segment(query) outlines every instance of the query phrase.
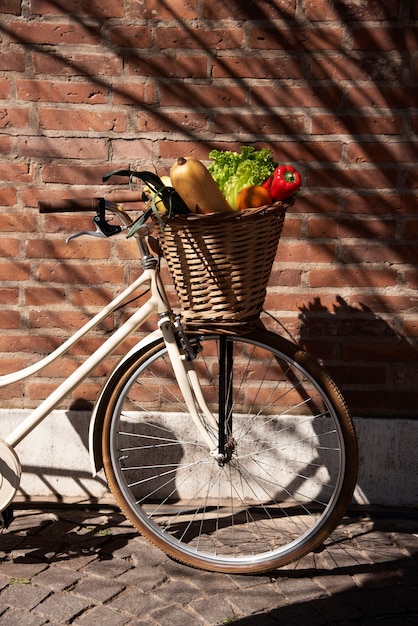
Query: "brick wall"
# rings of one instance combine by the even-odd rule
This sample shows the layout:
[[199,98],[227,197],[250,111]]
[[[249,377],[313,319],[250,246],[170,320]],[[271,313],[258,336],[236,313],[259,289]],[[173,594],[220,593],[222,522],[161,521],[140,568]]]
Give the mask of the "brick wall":
[[[89,219],[71,215],[38,216],[37,199],[101,194],[101,175],[116,167],[149,168],[164,174],[178,155],[193,155],[205,160],[211,148],[237,149],[242,144],[271,147],[277,160],[298,166],[304,178],[303,190],[288,215],[265,306],[276,319],[264,318],[266,325],[293,336],[325,363],[342,388],[355,415],[417,415],[418,260],[417,163],[417,7],[413,0],[281,0],[263,1],[174,0],[3,0],[0,7],[0,329],[0,371],[8,372],[39,359],[70,334],[131,276],[138,274],[134,244],[123,240],[78,239],[66,246],[66,234],[91,226]],[[121,319],[120,312],[41,377],[0,391],[1,406],[30,407],[47,394]],[[73,399],[93,400],[113,359],[76,391]]]

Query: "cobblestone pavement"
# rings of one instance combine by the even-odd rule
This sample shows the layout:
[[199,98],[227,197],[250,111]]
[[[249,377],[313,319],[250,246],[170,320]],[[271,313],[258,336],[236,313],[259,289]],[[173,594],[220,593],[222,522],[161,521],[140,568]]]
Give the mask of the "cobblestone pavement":
[[175,563],[137,534],[112,504],[56,504],[41,502],[36,504],[18,503],[15,507],[15,519],[9,529],[0,534],[0,626],[33,626],[74,624],[78,626],[203,626],[233,623],[238,626],[309,626],[334,624],[398,626],[418,624],[418,512],[386,510],[369,512],[359,509],[350,514],[327,542],[322,551],[304,558],[295,565],[263,575],[239,576],[201,572]]

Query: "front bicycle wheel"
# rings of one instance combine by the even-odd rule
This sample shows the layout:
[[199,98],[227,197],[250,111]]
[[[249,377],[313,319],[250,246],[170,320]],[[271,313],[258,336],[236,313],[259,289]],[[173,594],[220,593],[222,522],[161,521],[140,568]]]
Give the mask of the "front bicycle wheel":
[[201,417],[205,427],[224,454],[213,454],[204,436],[194,423],[184,404],[163,341],[158,341],[139,355],[133,363],[127,363],[109,399],[103,426],[103,461],[109,485],[124,513],[138,530],[170,556],[188,565],[213,571],[232,573],[256,573],[277,568],[301,557],[319,546],[340,521],[351,499],[357,476],[357,445],[353,425],[343,399],[328,375],[305,353],[282,337],[261,329],[246,337],[214,335],[191,338],[191,342],[200,348],[194,363],[207,404],[221,425],[218,432]]

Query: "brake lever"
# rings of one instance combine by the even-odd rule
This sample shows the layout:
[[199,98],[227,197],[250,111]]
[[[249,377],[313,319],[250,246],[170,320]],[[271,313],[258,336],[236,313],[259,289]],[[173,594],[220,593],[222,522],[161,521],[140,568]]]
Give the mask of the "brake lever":
[[99,229],[101,228],[96,227],[96,231],[82,231],[75,233],[71,235],[66,238],[66,244],[67,244],[72,240],[79,237],[84,235],[96,237],[104,238],[108,237]]
[[103,238],[110,237],[121,232],[122,231],[122,227],[118,225],[111,225],[105,218],[106,201],[102,198],[98,198],[98,206],[97,213],[92,220],[95,225],[96,229],[95,231],[81,231],[67,237],[66,241],[67,245],[72,239],[85,235]]

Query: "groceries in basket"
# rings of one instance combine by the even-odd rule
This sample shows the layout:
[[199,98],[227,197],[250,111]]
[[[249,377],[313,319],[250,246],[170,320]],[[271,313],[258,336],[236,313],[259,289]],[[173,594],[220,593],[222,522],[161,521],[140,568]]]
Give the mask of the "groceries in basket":
[[251,146],[243,146],[240,152],[212,150],[209,154],[211,161],[207,169],[203,163],[192,157],[180,158],[172,165],[170,172],[171,184],[189,208],[192,213],[215,213],[246,209],[269,205],[280,200],[286,200],[297,192],[302,184],[300,174],[290,165],[278,164],[273,158],[271,151],[267,147],[257,151]]

